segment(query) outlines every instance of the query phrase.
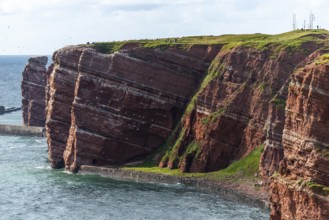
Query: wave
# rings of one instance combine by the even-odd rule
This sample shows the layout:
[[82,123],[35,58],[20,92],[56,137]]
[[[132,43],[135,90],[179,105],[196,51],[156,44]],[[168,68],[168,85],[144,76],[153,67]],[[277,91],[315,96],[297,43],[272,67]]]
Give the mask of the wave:
[[51,170],[52,169],[50,165],[43,165],[35,167],[37,169],[47,170]]

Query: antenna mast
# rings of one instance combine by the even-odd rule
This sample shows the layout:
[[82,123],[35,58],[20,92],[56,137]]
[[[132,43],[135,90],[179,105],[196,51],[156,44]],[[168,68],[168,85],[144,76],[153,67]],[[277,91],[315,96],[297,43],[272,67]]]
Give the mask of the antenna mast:
[[309,25],[309,29],[313,30],[311,29],[313,29],[313,24],[315,20],[315,16],[311,10],[310,16],[309,20],[310,19],[309,23],[310,21]]

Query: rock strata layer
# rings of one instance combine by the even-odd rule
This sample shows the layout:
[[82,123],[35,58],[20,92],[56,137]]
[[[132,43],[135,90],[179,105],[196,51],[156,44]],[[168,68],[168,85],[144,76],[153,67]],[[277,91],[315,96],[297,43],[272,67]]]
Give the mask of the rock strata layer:
[[46,131],[48,146],[49,159],[53,168],[60,168],[64,166],[63,153],[66,147],[69,134],[69,130],[71,125],[71,115],[72,103],[74,99],[75,84],[78,74],[78,68],[80,57],[85,48],[76,47],[78,48],[68,48],[62,49],[54,53],[53,58],[53,62],[48,71],[47,84],[47,97],[46,120]]
[[216,46],[197,45],[184,50],[175,47],[161,48],[148,48],[136,47],[111,54],[101,54],[90,48],[76,47],[70,47],[59,50],[55,54],[52,69],[48,79],[49,89],[47,116],[47,133],[49,148],[49,155],[53,167],[60,167],[64,165],[69,169],[74,171],[81,165],[91,164],[102,165],[122,164],[142,160],[161,146],[170,134],[210,64],[220,47]]
[[254,48],[236,47],[229,51],[221,51],[214,60],[203,85],[190,104],[189,112],[183,117],[180,132],[174,142],[169,145],[173,146],[162,159],[160,166],[179,169],[184,172],[204,172],[215,171],[226,167],[234,161],[241,159],[257,147],[263,144],[268,136],[262,162],[263,172],[265,179],[273,174],[284,155],[281,142],[281,138],[284,122],[284,113],[287,85],[294,70],[303,64],[318,47],[306,44],[299,47],[306,53],[301,53],[297,50],[289,52],[283,50],[278,53],[277,49],[274,47],[264,51],[260,51]]
[[313,62],[305,67],[295,72],[289,85],[289,93],[287,101],[286,116],[282,141],[284,148],[284,158],[280,165],[279,173],[273,177],[274,181],[271,184],[271,219],[329,219],[329,172],[328,168],[329,162],[329,119],[328,115],[329,109],[328,101],[329,93],[329,54],[321,56]]
[[46,107],[45,98],[46,76],[47,71],[46,66],[48,59],[46,56],[41,56],[39,57],[33,57],[29,59],[27,64],[22,74],[22,82],[21,86],[23,99],[22,100],[23,121],[24,125],[31,126],[36,126],[45,127],[45,105]]

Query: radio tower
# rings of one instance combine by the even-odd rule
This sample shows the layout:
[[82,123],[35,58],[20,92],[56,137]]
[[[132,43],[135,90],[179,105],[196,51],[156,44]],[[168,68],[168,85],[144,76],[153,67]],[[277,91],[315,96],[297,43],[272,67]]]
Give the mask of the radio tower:
[[293,30],[297,30],[296,19],[296,15],[294,12],[293,17]]
[[315,20],[315,16],[311,11],[310,15],[309,28],[310,29],[312,30],[313,28],[313,24]]

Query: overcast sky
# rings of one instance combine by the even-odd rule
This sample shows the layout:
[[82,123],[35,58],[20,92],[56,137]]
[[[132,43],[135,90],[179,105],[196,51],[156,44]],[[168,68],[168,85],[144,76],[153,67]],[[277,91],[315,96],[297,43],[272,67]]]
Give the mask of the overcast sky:
[[329,0],[323,0],[79,0],[0,0],[0,54],[21,54],[34,55],[51,54],[56,50],[67,45],[98,41],[110,41],[117,40],[188,36],[195,35],[213,35],[247,33],[259,33],[276,34],[292,30],[292,15],[296,12],[299,28],[305,19],[308,23],[310,13],[312,10],[316,17],[315,24],[327,29],[329,25]]

